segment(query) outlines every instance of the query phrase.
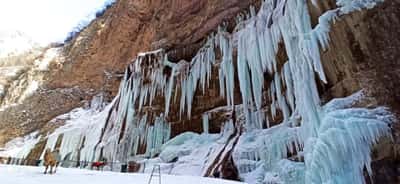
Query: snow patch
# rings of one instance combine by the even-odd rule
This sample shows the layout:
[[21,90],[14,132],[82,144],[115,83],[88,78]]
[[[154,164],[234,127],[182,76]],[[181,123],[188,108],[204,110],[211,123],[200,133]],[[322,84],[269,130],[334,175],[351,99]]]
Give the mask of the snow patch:
[[[85,170],[75,169],[58,168],[56,174],[52,175],[43,175],[44,167],[32,167],[14,166],[0,165],[0,180],[2,183],[13,184],[52,184],[56,183],[61,184],[68,184],[72,183],[77,184],[84,184],[96,182],[97,184],[124,183],[148,184],[150,178],[150,174],[126,174],[111,172],[102,172]],[[163,184],[212,184],[241,184],[238,182],[209,178],[188,176],[177,176],[162,174],[161,179]],[[155,177],[151,183],[157,183],[159,178]]]

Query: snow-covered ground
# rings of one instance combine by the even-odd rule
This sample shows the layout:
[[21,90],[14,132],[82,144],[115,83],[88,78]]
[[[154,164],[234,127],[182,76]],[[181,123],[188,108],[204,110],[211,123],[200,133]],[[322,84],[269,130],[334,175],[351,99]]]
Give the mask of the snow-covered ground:
[[[8,165],[0,165],[0,183],[9,184],[89,184],[93,183],[100,184],[125,183],[134,184],[147,184],[151,175],[147,174],[127,174],[111,172],[105,172],[76,169],[59,168],[56,174],[50,175],[43,175],[44,168],[42,167],[14,166]],[[210,178],[186,176],[161,175],[161,180],[162,184],[240,184],[240,182],[229,181]],[[156,177],[151,181],[158,184],[158,177]]]

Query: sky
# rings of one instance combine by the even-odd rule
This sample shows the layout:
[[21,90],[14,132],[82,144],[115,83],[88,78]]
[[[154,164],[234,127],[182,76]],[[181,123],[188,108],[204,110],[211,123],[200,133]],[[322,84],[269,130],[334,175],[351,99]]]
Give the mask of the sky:
[[97,10],[102,8],[105,3],[111,0],[0,0],[0,32],[15,31],[19,31],[24,33],[40,44],[47,44],[51,42],[63,41],[71,30],[79,24],[83,20],[93,19]]

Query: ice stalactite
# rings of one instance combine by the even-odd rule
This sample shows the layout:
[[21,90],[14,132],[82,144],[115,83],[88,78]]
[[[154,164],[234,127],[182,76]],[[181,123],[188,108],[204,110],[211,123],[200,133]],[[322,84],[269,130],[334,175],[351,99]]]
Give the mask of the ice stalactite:
[[202,119],[203,133],[205,134],[209,134],[209,114],[206,113],[202,115]]
[[252,124],[251,130],[252,129],[263,129],[265,126],[269,127],[269,124],[268,119],[266,115],[266,111],[263,109],[250,113]]
[[283,77],[285,81],[284,82],[286,89],[286,97],[291,110],[293,111],[295,108],[295,101],[293,91],[293,80],[292,75],[290,70],[290,66],[289,63],[285,63],[283,67],[283,75],[281,74]]
[[155,155],[160,153],[162,145],[170,139],[171,132],[171,128],[170,124],[163,119],[163,117],[157,117],[155,121],[154,125],[149,127],[147,130],[147,137],[146,152],[145,154],[150,157],[154,157]]
[[250,114],[249,110],[253,105],[253,101],[250,80],[251,82],[248,66],[245,59],[245,53],[243,53],[243,50],[245,50],[244,45],[239,44],[238,49],[238,62],[237,60],[238,73],[239,83],[244,109],[246,115],[246,119],[248,122],[248,124],[250,124],[249,119],[250,121]]
[[[257,22],[255,18],[255,10],[253,6],[251,9],[251,17],[248,21],[245,28],[238,32],[238,52],[241,54],[238,54],[238,62],[240,62],[241,66],[248,65],[243,68],[243,73],[249,73],[243,75],[250,75],[246,76],[252,80],[243,81],[249,83],[246,85],[252,92],[249,96],[253,95],[255,104],[257,109],[261,109],[262,103],[262,92],[264,85],[264,77],[262,68],[261,53],[262,52],[259,45],[258,36],[258,31],[256,24]],[[245,71],[247,67],[248,71]]]
[[[84,134],[82,134],[82,131],[67,131],[62,134],[62,139],[60,147],[60,152],[61,158],[68,160],[78,160],[79,156],[79,151],[81,146],[82,146],[84,139]],[[65,163],[62,165],[66,166],[66,164],[73,164],[71,163]]]
[[218,44],[221,51],[222,56],[222,60],[220,64],[219,71],[219,78],[220,94],[221,96],[226,98],[228,107],[229,106],[231,106],[235,105],[234,102],[234,91],[235,85],[234,76],[233,45],[232,41],[230,37],[231,35],[225,31],[222,27],[219,27],[219,28],[217,36],[219,42]]
[[276,98],[276,91],[274,83],[271,83],[270,85],[269,94],[270,100],[271,98],[270,110],[272,118],[273,120],[276,116],[277,111]]
[[275,86],[277,99],[278,101],[278,105],[279,107],[282,111],[284,119],[284,121],[289,119],[290,113],[289,108],[288,108],[285,96],[283,94],[281,82],[281,79],[278,73],[275,73],[274,79],[273,81]]
[[146,139],[145,139],[147,135],[146,131],[147,127],[147,115],[145,115],[140,118],[136,119],[137,122],[137,126],[133,127],[132,131],[128,131],[128,135],[130,133],[132,137],[131,138],[131,145],[132,147],[128,156],[131,156],[138,155],[140,150],[139,149],[139,148],[147,143],[145,143]]
[[174,83],[175,77],[174,79],[176,72],[176,68],[177,67],[173,66],[172,67],[171,75],[168,81],[168,86],[165,92],[165,116],[168,116],[171,104],[171,98],[173,91]]
[[185,73],[183,74],[183,78],[181,81],[181,87],[180,110],[181,114],[185,112],[187,113],[189,120],[191,117],[193,99],[197,89],[199,88],[204,94],[209,86],[212,73],[212,67],[215,63],[215,36],[211,35],[208,39],[206,43],[198,52],[194,58],[190,61],[190,66],[186,67]]

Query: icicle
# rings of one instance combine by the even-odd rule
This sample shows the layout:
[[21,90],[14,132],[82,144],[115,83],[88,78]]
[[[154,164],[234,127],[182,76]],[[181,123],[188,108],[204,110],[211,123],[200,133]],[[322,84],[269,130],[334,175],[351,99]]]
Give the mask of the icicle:
[[171,128],[169,123],[163,121],[163,115],[159,116],[161,117],[157,117],[154,123],[154,126],[150,126],[147,131],[147,138],[146,155],[150,157],[153,157],[161,151],[161,146],[170,139],[171,132]]
[[220,94],[222,97],[226,97],[228,106],[233,106],[234,104],[234,73],[233,58],[232,60],[233,54],[232,42],[225,31],[223,31],[223,28],[219,27],[218,35],[219,41],[219,45],[222,55],[222,61],[220,65],[219,72]]
[[[254,97],[255,104],[257,108],[257,110],[261,109],[262,101],[262,92],[264,80],[260,53],[258,39],[258,32],[256,24],[255,18],[252,18],[246,28],[244,29],[242,34],[239,35],[244,38],[239,38],[239,42],[245,42],[243,43],[238,43],[243,45],[242,49],[246,49],[244,54],[245,58],[244,58],[247,62],[251,75],[252,88],[252,92]],[[255,13],[254,7],[252,7],[251,13],[253,17]]]
[[203,114],[202,118],[203,122],[202,120],[203,126],[203,133],[205,134],[209,134],[209,116],[206,112],[205,114]]
[[283,75],[285,80],[286,90],[286,97],[290,107],[292,110],[293,112],[295,108],[294,100],[293,87],[293,80],[291,72],[289,63],[285,63],[283,69]]
[[169,112],[169,110],[172,92],[174,83],[175,67],[173,67],[171,73],[171,75],[168,82],[168,89],[166,90],[165,99],[166,97],[165,104],[165,116],[168,116]]
[[276,94],[278,101],[279,106],[282,111],[284,117],[284,121],[288,120],[289,116],[289,110],[287,106],[287,104],[282,92],[281,87],[281,80],[278,73],[275,73],[275,78],[274,80],[275,84]]
[[269,97],[270,95],[271,103],[270,107],[271,115],[272,119],[274,120],[276,116],[276,111],[275,92],[276,94],[275,89],[275,82],[273,81],[272,80],[270,88],[270,92]]
[[181,94],[182,94],[180,102],[180,113],[182,114],[185,110],[185,103],[186,105],[186,111],[190,120],[191,114],[192,106],[194,95],[199,86],[202,91],[204,95],[205,91],[209,86],[209,82],[211,78],[212,74],[212,67],[215,62],[215,48],[214,44],[215,38],[213,35],[208,38],[207,43],[203,46],[192,60],[190,65],[190,69],[187,70],[184,75],[186,78],[182,80],[181,85],[182,90]]
[[[244,39],[247,39],[243,36],[239,36],[238,49],[238,57],[237,61],[238,71],[239,84],[242,97],[244,111],[245,113],[247,123],[249,124],[250,119],[249,108],[251,108],[253,104],[252,95],[251,91],[252,91],[251,85],[251,81],[247,62],[246,57],[246,47]],[[243,33],[238,33],[241,34],[245,34]]]

